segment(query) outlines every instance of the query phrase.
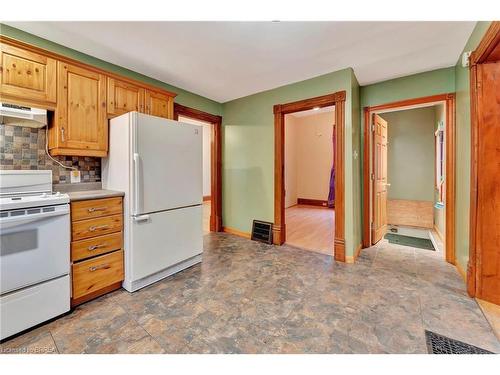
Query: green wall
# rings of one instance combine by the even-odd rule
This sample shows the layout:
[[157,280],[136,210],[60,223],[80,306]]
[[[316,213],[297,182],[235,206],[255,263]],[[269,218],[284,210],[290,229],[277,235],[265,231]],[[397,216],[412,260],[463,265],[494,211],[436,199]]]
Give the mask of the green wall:
[[[456,99],[456,121],[457,143],[456,200],[456,229],[455,233],[456,253],[456,258],[459,266],[465,271],[467,267],[469,252],[469,218],[470,196],[470,136],[471,132],[470,115],[470,100],[469,77],[469,69],[461,66],[461,55],[454,69],[455,73]],[[463,51],[472,51],[476,48],[491,22],[478,22],[464,48]]]
[[44,49],[87,64],[108,71],[133,79],[162,88],[177,94],[175,102],[194,108],[217,115],[221,115],[222,111],[222,107],[220,103],[163,82],[133,71],[107,62],[47,40],[1,23],[0,24],[0,34],[9,37],[19,40]]
[[[346,213],[345,218],[346,236],[346,254],[351,256],[359,234],[355,234],[354,223],[361,220],[354,213],[353,207],[360,200],[359,186],[353,187],[353,176],[360,173],[359,159],[353,162],[353,146],[359,152],[359,116],[357,91],[359,86],[351,69],[342,70],[227,102],[223,104],[223,216],[224,226],[231,227],[248,233],[251,229],[253,218],[274,222],[274,125],[273,106],[344,90],[346,91],[346,137],[345,152],[346,164],[345,177]],[[353,163],[359,165],[353,168]]]
[[435,140],[434,134],[435,128],[435,107],[430,107],[414,109],[380,114],[388,123],[388,181],[391,185],[388,190],[388,199],[394,199],[428,201],[434,202]]

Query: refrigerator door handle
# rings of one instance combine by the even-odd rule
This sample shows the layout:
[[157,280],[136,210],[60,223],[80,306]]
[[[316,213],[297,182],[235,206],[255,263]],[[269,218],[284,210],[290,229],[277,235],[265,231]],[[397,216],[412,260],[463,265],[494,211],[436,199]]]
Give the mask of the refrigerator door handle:
[[134,187],[133,185],[134,193],[134,215],[138,215],[140,212],[139,206],[140,194],[139,188],[140,184],[140,179],[139,181],[140,176],[139,173],[140,171],[139,166],[140,160],[138,152],[133,154],[134,170]]
[[133,219],[135,222],[140,222],[149,220],[150,216],[148,215],[141,215],[139,216],[134,216]]

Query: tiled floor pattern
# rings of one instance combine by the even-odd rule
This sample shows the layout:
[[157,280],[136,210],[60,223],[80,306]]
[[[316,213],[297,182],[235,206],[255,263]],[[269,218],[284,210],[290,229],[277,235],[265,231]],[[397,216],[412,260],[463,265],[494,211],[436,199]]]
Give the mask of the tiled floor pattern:
[[105,353],[426,353],[425,329],[499,353],[500,345],[475,301],[467,297],[463,282],[454,267],[446,263],[432,251],[389,245],[385,240],[377,246],[363,251],[355,265],[335,263],[332,257],[308,251],[262,244],[226,234],[210,234],[205,237],[205,250],[203,263],[133,294],[121,290],[83,305],[70,314],[2,344],[2,352]]

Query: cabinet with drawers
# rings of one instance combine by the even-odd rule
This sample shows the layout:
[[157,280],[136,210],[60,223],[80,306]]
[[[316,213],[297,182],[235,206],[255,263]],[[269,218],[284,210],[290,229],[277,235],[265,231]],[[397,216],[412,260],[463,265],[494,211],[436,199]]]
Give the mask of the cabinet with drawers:
[[71,234],[72,240],[71,244],[72,296],[72,307],[121,287],[124,276],[123,253],[123,213],[121,197],[108,198],[71,202]]

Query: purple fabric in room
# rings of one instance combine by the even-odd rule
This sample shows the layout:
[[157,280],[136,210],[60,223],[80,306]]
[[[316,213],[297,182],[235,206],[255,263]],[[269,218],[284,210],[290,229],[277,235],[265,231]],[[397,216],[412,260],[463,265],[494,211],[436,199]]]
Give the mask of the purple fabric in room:
[[[332,161],[332,165],[330,178],[329,189],[328,203],[328,207],[332,208],[334,207],[335,199],[335,165],[333,161]],[[334,161],[335,155],[335,127],[332,136],[332,145],[334,158],[333,159]]]

